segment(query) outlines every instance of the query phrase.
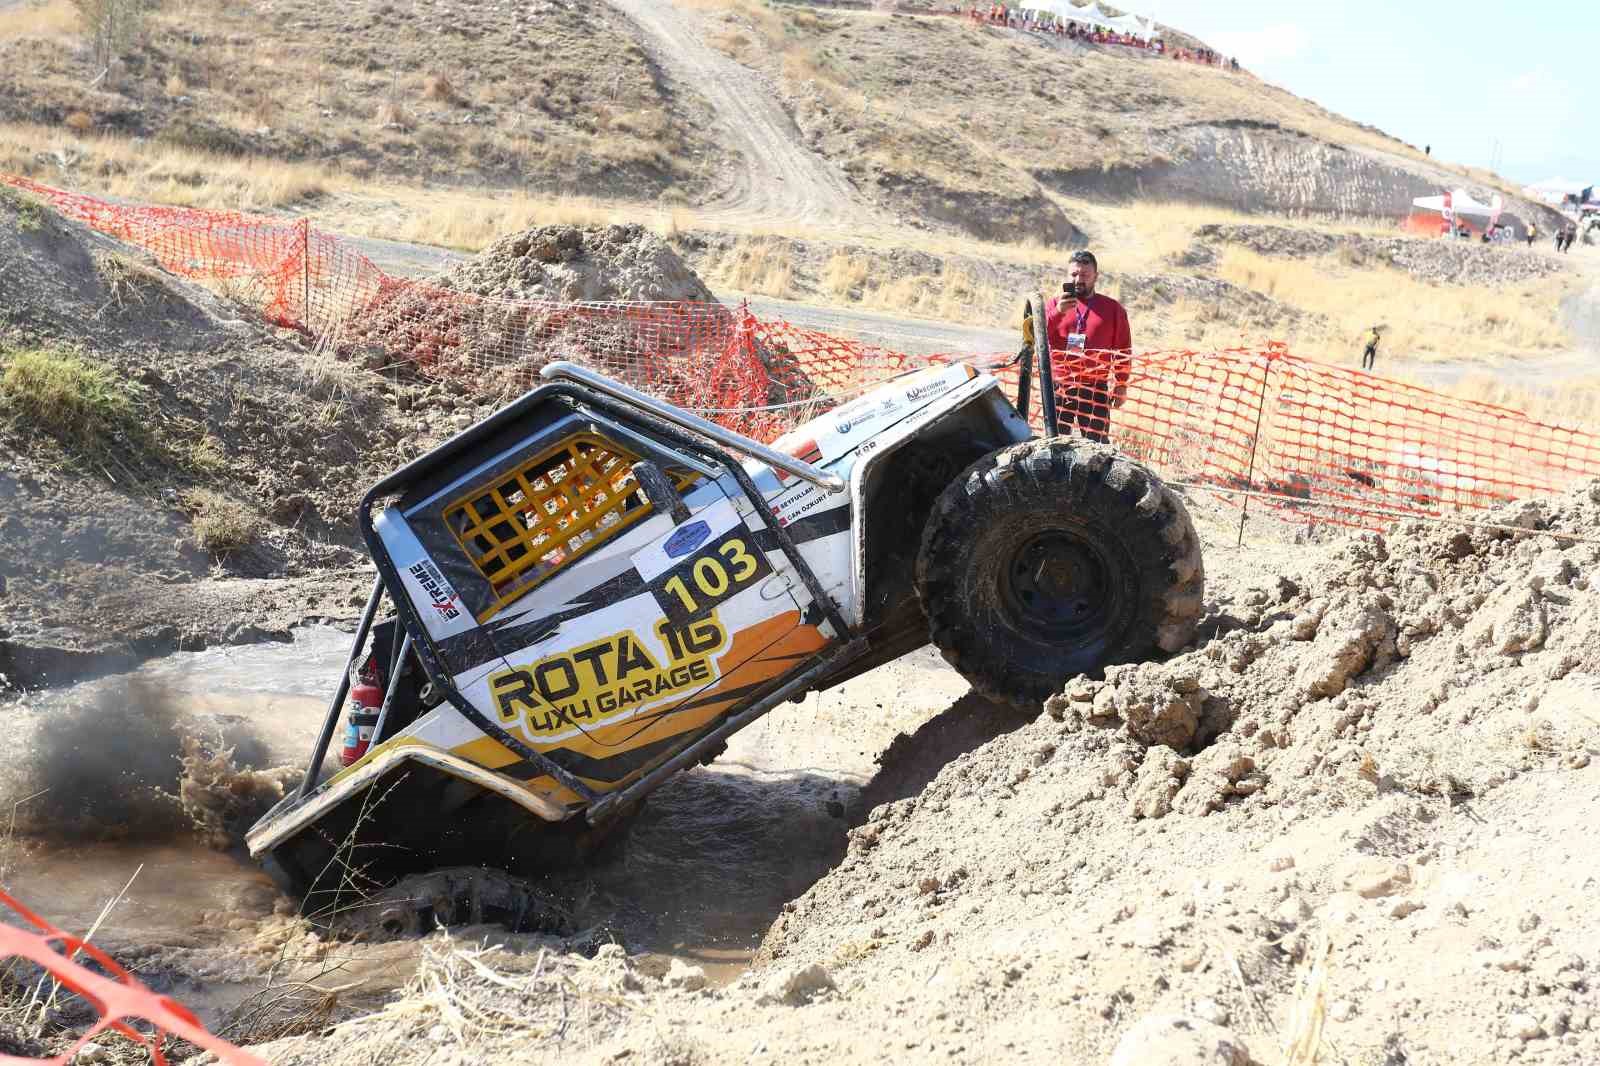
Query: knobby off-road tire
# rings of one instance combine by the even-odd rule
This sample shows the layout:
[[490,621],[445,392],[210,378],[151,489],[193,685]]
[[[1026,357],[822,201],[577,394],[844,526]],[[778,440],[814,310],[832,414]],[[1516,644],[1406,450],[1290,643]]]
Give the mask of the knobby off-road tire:
[[1204,577],[1199,542],[1183,502],[1148,470],[1104,445],[1060,437],[1026,442],[995,452],[972,465],[943,491],[924,529],[916,570],[916,590],[929,621],[931,642],[982,695],[1032,711],[1077,673],[1096,675],[1106,667],[1179,650],[1191,640],[1202,609]]

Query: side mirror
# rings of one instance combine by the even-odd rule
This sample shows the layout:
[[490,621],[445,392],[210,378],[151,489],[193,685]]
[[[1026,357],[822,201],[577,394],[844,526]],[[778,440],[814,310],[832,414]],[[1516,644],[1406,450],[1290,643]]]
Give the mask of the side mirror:
[[651,460],[641,460],[632,464],[630,469],[636,483],[646,498],[657,511],[670,515],[675,526],[690,520],[691,512],[674,485],[657,464]]

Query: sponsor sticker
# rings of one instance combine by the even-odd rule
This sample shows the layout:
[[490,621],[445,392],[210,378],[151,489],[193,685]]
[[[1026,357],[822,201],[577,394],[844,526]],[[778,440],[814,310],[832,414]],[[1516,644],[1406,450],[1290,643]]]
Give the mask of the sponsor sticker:
[[772,511],[780,526],[786,526],[801,517],[827,504],[832,503],[838,506],[848,506],[848,500],[842,496],[816,486],[808,484],[778,500],[772,506]]
[[688,523],[674,531],[663,544],[663,550],[670,558],[681,558],[691,553],[711,536],[710,526],[704,520],[697,520]]
[[[909,415],[917,408],[970,380],[973,372],[962,363],[918,372],[901,381],[881,388],[841,406],[775,442],[774,447],[813,464],[824,466],[855,450],[865,451],[873,436]],[[773,470],[781,486],[788,487],[795,479],[783,470]]]
[[410,566],[407,572],[425,595],[426,601],[432,608],[433,616],[443,621],[453,621],[461,617],[459,596],[431,559],[423,559]]
[[678,564],[681,560],[701,549],[708,541],[737,526],[742,529],[743,525],[734,506],[725,496],[695,513],[691,521],[664,534],[655,541],[631,555],[630,559],[642,578],[647,581]]
[[476,627],[477,623],[470,610],[437,565],[427,554],[405,522],[393,508],[378,515],[375,525],[398,571],[403,589],[391,589],[391,593],[403,593],[413,606],[423,625],[435,639],[441,639]]
[[682,625],[663,618],[654,628],[666,653],[664,657],[630,629],[618,632],[577,648],[490,674],[489,691],[497,715],[503,726],[519,726],[533,740],[551,740],[632,717],[647,705],[701,687],[718,679],[716,656],[727,645],[728,633],[715,613]]

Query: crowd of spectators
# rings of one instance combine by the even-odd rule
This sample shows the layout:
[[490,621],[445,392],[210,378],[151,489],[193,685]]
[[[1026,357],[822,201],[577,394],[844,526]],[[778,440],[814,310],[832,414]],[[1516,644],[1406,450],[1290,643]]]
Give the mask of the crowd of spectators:
[[1100,45],[1116,45],[1144,50],[1178,59],[1237,71],[1241,69],[1236,58],[1226,58],[1209,49],[1168,49],[1161,38],[1114,32],[1089,23],[1082,24],[1049,12],[1017,8],[1001,3],[994,3],[986,7],[971,5],[966,14],[975,23],[1001,26],[1024,31],[1073,39]]

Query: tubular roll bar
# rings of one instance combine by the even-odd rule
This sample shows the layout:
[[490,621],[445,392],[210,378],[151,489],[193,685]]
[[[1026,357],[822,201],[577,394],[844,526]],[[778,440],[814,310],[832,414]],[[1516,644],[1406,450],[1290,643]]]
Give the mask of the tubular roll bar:
[[[1034,338],[1034,352],[1038,369],[1042,419],[1045,436],[1052,437],[1059,435],[1059,419],[1056,401],[1052,360],[1046,324],[1046,302],[1042,292],[1032,294],[1028,300],[1028,312],[1032,319]],[[1026,417],[1025,405],[1022,414]]]
[[[555,362],[545,368],[542,376],[553,380],[386,477],[369,490],[357,510],[358,524],[379,573],[354,639],[344,675],[330,705],[308,769],[297,794],[301,800],[314,791],[350,685],[350,673],[360,658],[388,579],[399,589],[401,580],[372,524],[372,508],[380,497],[399,488],[426,467],[467,448],[485,436],[514,422],[544,395],[556,395],[574,403],[586,403],[618,420],[636,422],[726,470],[757,507],[765,505],[762,494],[743,467],[716,447],[718,443],[836,493],[848,487],[842,478],[675,408],[569,362]],[[593,806],[602,798],[582,781],[484,716],[456,690],[406,596],[392,597],[405,636],[396,657],[400,668],[393,671],[380,714],[378,729],[385,724],[406,653],[416,654],[428,678],[439,685],[447,702],[479,729]],[[837,607],[783,527],[769,521],[767,528],[846,649],[854,649],[854,637]],[[741,722],[750,720],[780,701],[769,696],[739,717]],[[778,690],[791,695],[799,682],[814,680],[820,673],[815,667]],[[573,383],[602,395],[587,397]]]
[[547,380],[564,380],[580,384],[645,411],[654,416],[821,487],[831,492],[843,492],[847,486],[842,478],[700,417],[659,401],[626,385],[567,361],[555,361],[544,367],[540,375]]
[[360,657],[384,590],[382,579],[380,576],[374,583],[354,639],[351,652],[336,692],[331,702],[304,778],[298,791],[298,798],[303,799],[316,787],[321,767],[336,728],[350,685],[350,675]]

